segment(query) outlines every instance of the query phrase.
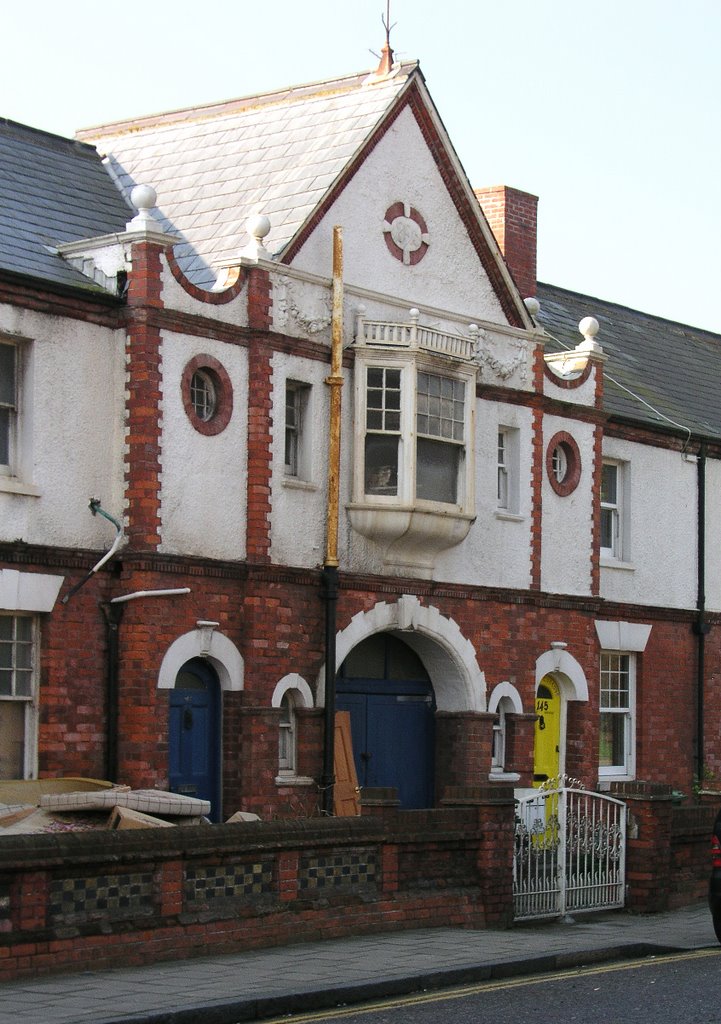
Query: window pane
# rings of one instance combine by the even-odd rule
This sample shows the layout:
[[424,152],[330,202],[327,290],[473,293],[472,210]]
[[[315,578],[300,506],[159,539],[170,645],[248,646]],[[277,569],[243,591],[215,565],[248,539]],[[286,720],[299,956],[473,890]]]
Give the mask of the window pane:
[[32,619],[28,617],[19,617],[15,619],[16,625],[16,636],[19,641],[26,642],[31,642],[32,638]]
[[190,396],[193,407],[200,420],[207,422],[212,418],[216,410],[216,388],[208,372],[198,371],[192,375],[190,387]]
[[629,669],[629,656],[624,654],[604,653],[601,656],[601,684],[600,703],[602,709],[628,709],[630,700]]
[[601,501],[615,505],[617,502],[617,473],[618,467],[615,465],[604,464],[602,468],[601,495]]
[[15,403],[15,390],[16,386],[15,381],[16,374],[15,363],[15,355],[16,351],[14,345],[0,344],[0,403],[6,405],[14,407]]
[[25,722],[25,705],[21,703],[7,702],[0,703],[0,778],[7,779],[21,779],[24,775],[24,744]]
[[342,666],[342,675],[347,678],[381,679],[385,678],[385,640],[383,634],[377,634],[360,643],[350,652]]
[[458,476],[461,450],[458,446],[418,437],[417,444],[416,492],[417,498],[457,504]]
[[626,767],[626,731],[628,719],[627,714],[615,714],[605,713],[600,715],[599,758],[599,766],[604,767]]
[[615,510],[602,508],[601,511],[601,538],[600,543],[602,548],[613,549],[614,545],[615,525]]
[[11,412],[8,408],[0,407],[0,464],[6,465],[10,465],[10,422]]
[[463,441],[465,424],[464,405],[465,385],[463,381],[427,373],[419,372],[417,376],[417,411],[416,424],[418,433],[452,440]]
[[32,674],[30,670],[24,669],[16,671],[15,684],[15,695],[19,697],[32,697]]
[[367,369],[366,412],[366,429],[394,431],[400,430],[400,420],[401,394],[400,389],[401,373],[399,369],[371,367]]
[[395,436],[387,436],[380,434],[367,434],[365,441],[365,493],[373,495],[397,495],[398,485],[398,461],[399,439]]
[[11,670],[6,668],[0,668],[0,695],[5,696],[12,696],[12,682],[13,674]]

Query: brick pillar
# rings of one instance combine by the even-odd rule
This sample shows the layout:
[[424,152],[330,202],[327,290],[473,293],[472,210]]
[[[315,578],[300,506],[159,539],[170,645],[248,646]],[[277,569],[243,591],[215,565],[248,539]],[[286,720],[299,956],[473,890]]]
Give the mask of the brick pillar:
[[299,868],[300,858],[298,850],[279,852],[278,859],[278,894],[281,902],[291,902],[297,899],[299,888]]
[[162,308],[161,288],[162,282],[161,254],[163,247],[157,243],[142,242],[132,245],[132,268],[128,280],[128,322],[126,347],[127,363],[126,432],[127,451],[125,469],[127,535],[130,546],[142,550],[157,549],[161,540],[160,498],[160,462],[161,440],[160,417],[161,381],[161,331],[154,323],[153,310]]
[[611,795],[626,802],[628,807],[626,872],[627,896],[627,906],[636,912],[645,913],[661,912],[667,909],[671,884],[672,790],[668,785],[639,781],[614,784],[611,788]]
[[543,475],[545,464],[545,458],[543,432],[543,414],[541,410],[533,409],[533,453],[531,475],[532,503],[531,522],[531,575],[530,590],[541,590],[542,529],[542,495]]
[[491,765],[494,714],[471,712],[437,712],[436,717],[436,790],[437,798],[449,787],[474,787],[487,780]]
[[463,807],[468,809],[468,813],[477,815],[479,842],[476,864],[478,873],[478,887],[481,895],[486,925],[502,926],[511,925],[513,918],[513,870],[515,811],[514,789],[509,783],[486,783],[473,787],[452,787],[446,790],[441,804],[445,807]]
[[161,897],[161,914],[163,918],[173,917],[182,913],[183,907],[183,887],[184,873],[182,860],[173,860],[161,864],[159,872],[159,882]]
[[508,713],[506,717],[506,747],[505,770],[519,774],[517,786],[523,788],[528,788],[532,786],[533,772],[536,714],[512,714]]
[[270,563],[271,468],[272,418],[272,381],[271,350],[264,341],[254,337],[251,341],[249,352],[248,425],[247,517],[246,556],[249,562]]

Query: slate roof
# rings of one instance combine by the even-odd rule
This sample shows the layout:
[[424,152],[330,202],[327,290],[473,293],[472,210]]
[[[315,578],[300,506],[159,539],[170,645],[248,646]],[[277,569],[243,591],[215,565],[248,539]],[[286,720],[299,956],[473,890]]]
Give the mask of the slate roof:
[[27,127],[5,119],[0,119],[0,268],[58,284],[80,287],[87,291],[102,291],[99,287],[51,250],[58,244],[124,230],[132,214],[101,161],[94,147]]
[[537,320],[552,337],[547,346],[547,351],[575,348],[582,339],[578,329],[578,321],[589,315],[596,318],[601,327],[596,338],[609,358],[605,365],[604,406],[612,416],[673,432],[685,438],[688,430],[698,437],[721,440],[721,336],[599,299],[540,283],[536,294],[541,306]]
[[249,241],[245,225],[251,213],[262,212],[271,219],[271,231],[264,244],[272,256],[281,253],[371,133],[418,67],[417,61],[399,65],[390,75],[377,80],[365,73],[202,107],[79,131],[78,137],[95,143],[109,158],[126,195],[135,184],[149,184],[158,192],[158,218],[164,231],[181,234],[184,239],[174,250],[182,269],[199,286],[209,288],[215,283],[218,265],[236,257]]

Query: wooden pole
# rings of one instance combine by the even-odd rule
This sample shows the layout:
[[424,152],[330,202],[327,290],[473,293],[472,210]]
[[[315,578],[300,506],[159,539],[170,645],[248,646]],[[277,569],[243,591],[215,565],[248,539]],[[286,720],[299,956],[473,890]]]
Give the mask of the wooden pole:
[[343,385],[342,366],[343,332],[343,267],[342,228],[334,225],[333,232],[332,327],[331,352],[331,372],[326,382],[330,389],[327,495],[327,523],[326,550],[323,572],[323,596],[326,608],[325,621],[325,694],[323,770],[321,783],[322,797],[322,810],[325,815],[333,816],[335,775],[334,766],[336,650],[335,644],[338,583],[338,539],[340,492],[341,395]]

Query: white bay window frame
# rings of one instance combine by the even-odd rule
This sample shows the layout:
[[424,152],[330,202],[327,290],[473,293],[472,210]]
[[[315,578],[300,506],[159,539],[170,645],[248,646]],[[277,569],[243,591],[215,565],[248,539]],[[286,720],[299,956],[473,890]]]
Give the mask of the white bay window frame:
[[[403,358],[394,353],[374,353],[370,359],[356,359],[356,461],[354,477],[354,503],[472,514],[473,502],[472,456],[468,453],[473,441],[473,416],[475,400],[475,370],[448,366],[413,356]],[[435,389],[446,394],[428,394]]]

